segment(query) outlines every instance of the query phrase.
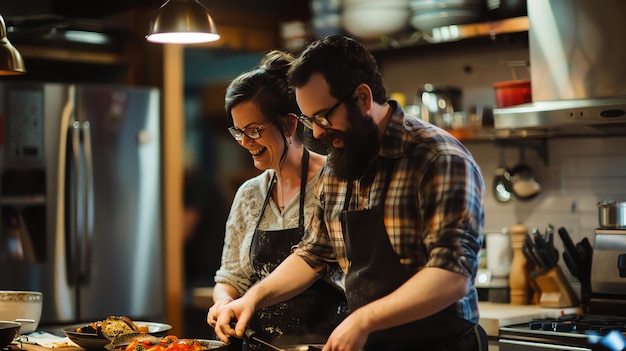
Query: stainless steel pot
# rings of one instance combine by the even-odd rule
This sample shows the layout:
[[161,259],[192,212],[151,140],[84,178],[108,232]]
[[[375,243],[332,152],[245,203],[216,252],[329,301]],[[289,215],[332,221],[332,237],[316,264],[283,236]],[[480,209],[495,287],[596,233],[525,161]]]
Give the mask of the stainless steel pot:
[[598,203],[599,211],[599,224],[600,228],[609,229],[626,229],[626,201],[602,201]]

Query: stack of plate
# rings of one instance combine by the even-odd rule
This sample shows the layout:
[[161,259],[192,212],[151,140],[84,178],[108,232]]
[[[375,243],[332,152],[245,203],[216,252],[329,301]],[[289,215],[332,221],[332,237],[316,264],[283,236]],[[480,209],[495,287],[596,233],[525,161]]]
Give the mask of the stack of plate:
[[479,21],[483,19],[484,11],[484,4],[482,0],[410,0],[409,6],[411,15],[409,21],[414,28],[422,32],[432,33],[433,28],[441,27],[450,25],[470,23]]
[[330,35],[341,34],[343,33],[341,25],[341,0],[311,0],[310,5],[312,14],[311,23],[313,34],[318,38],[323,38]]
[[408,27],[409,9],[409,0],[343,0],[343,7],[342,22],[344,29],[354,36],[364,39],[373,39],[398,32]]

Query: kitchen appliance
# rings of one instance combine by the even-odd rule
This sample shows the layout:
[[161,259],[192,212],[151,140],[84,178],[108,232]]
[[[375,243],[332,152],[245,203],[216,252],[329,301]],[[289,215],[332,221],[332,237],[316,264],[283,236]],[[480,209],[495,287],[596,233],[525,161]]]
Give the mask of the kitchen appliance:
[[591,294],[589,304],[589,313],[596,314],[626,316],[626,230],[617,230],[597,229],[595,232],[591,270]]
[[[574,246],[566,231],[560,228],[559,233],[564,239],[564,246],[570,261],[568,267],[581,282],[581,288],[590,283],[590,291],[587,303],[583,292],[583,313],[563,316],[556,319],[534,320],[529,323],[501,327],[499,331],[499,351],[536,350],[623,350],[626,346],[626,230],[598,229],[595,232],[593,251],[591,251],[591,245],[584,240]],[[587,271],[588,262],[591,262],[590,271]]]
[[543,1],[527,1],[529,24],[529,47],[533,102],[494,110],[494,126],[499,129],[532,130],[552,135],[567,134],[571,135],[624,134],[626,130],[626,87],[623,83],[626,79],[626,67],[620,58],[626,56],[626,33],[623,29],[623,15],[626,11],[626,2],[609,0],[588,1],[566,0],[547,0]]
[[509,294],[509,274],[511,266],[513,252],[511,242],[511,237],[507,228],[503,228],[500,232],[485,232],[486,268],[480,269],[478,271],[475,283],[481,301],[488,301],[496,303],[507,303],[510,301]]
[[44,302],[40,326],[100,320],[112,315],[123,315],[136,320],[161,320],[164,316],[164,300],[160,179],[160,127],[159,92],[157,88],[107,85],[70,84],[16,81],[0,83],[0,111],[3,133],[0,192],[1,217],[0,236],[0,289],[42,291]]

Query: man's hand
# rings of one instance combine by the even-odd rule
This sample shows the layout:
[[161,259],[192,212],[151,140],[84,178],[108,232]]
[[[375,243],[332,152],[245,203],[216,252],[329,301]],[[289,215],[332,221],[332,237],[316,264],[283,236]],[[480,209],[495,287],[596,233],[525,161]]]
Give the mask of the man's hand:
[[364,320],[359,317],[359,309],[345,318],[334,330],[331,334],[322,351],[340,350],[347,351],[357,351],[362,350],[367,340],[369,333],[369,331],[364,324]]
[[[217,315],[214,328],[217,337],[224,342],[228,343],[231,336],[243,339],[246,327],[255,309],[254,303],[250,302],[244,297],[232,301],[224,305],[217,310]],[[237,322],[234,330],[231,326],[231,322]]]

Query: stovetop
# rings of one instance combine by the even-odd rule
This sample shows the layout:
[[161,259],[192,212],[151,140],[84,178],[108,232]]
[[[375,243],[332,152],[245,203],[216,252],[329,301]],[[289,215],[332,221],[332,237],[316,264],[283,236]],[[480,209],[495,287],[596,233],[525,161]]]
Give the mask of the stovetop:
[[506,339],[537,342],[548,344],[556,344],[580,346],[586,346],[597,343],[604,338],[610,337],[614,337],[621,334],[621,339],[626,339],[626,317],[622,317],[591,315],[566,315],[555,319],[535,319],[528,323],[509,326],[500,328],[498,336],[502,339]]

